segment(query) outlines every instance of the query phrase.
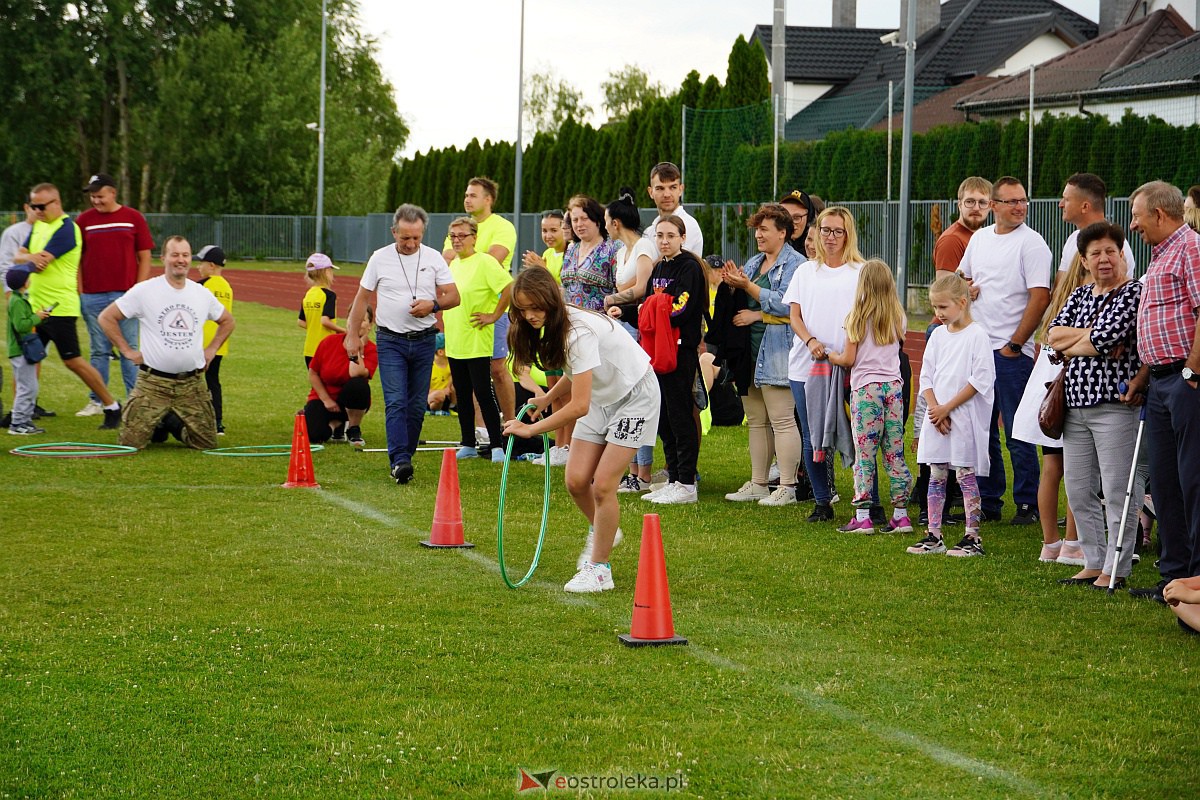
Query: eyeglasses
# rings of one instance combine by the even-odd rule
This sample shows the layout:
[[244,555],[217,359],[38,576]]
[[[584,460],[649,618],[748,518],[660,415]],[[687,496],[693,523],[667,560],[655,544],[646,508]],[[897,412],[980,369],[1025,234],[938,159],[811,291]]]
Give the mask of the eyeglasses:
[[1029,205],[1029,198],[1020,198],[1022,199],[1000,200],[992,201],[999,205],[1005,205],[1011,208],[1016,208]]
[[970,198],[959,201],[962,206],[966,208],[985,208],[989,206],[990,201],[985,199],[979,199]]
[[794,223],[799,224],[804,222],[808,219],[808,214],[804,212],[799,213],[790,215]]
[[477,235],[473,233],[450,233],[448,238],[452,240],[460,240]]
[[832,237],[836,239],[840,239],[846,236],[847,232],[845,229],[835,229],[827,227],[820,227],[818,232],[823,237]]
[[45,203],[29,203],[30,208],[36,211],[44,211],[48,206],[52,205],[59,200],[51,200]]

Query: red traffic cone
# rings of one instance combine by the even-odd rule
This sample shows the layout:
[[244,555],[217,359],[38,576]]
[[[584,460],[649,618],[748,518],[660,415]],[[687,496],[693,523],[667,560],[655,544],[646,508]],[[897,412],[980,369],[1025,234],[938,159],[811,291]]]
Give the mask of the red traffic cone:
[[294,430],[287,481],[281,486],[285,488],[321,488],[315,479],[305,414],[300,410],[295,417]]
[[473,548],[474,544],[465,542],[456,454],[455,449],[444,449],[430,539],[419,543],[428,548]]
[[675,635],[673,624],[659,514],[645,514],[644,520],[630,634],[619,634],[618,639],[629,647],[672,645],[687,645],[688,639]]

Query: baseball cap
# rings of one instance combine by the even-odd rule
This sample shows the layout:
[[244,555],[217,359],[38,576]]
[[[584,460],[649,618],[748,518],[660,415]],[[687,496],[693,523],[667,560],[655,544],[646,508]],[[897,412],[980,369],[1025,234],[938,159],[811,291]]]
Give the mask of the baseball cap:
[[88,183],[82,190],[89,193],[94,192],[104,187],[116,187],[116,184],[112,177],[104,173],[98,173],[93,175],[88,179]]
[[435,350],[441,350],[445,349],[445,334],[439,331],[435,336]]
[[796,189],[781,197],[778,202],[781,204],[786,202],[797,203],[809,208],[812,202],[806,192]]
[[306,266],[306,271],[314,271],[324,269],[340,269],[334,265],[329,257],[322,253],[314,253],[307,259]]
[[206,245],[199,250],[193,257],[193,261],[202,261],[212,263],[219,267],[224,267],[226,262],[226,257],[223,251],[219,246],[213,245]]
[[14,291],[18,291],[24,287],[31,273],[29,269],[14,267],[8,270],[5,277],[8,288]]

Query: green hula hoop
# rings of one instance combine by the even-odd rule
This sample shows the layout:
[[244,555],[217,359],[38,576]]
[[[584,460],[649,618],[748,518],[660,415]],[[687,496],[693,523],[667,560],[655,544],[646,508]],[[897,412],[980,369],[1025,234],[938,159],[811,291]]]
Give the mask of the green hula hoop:
[[[248,446],[218,448],[202,451],[207,455],[231,457],[266,457],[291,455],[291,445],[252,445]],[[310,445],[310,452],[318,452],[324,449],[323,445]]]
[[[501,478],[497,519],[497,546],[500,571],[504,582],[509,588],[514,589],[526,583],[533,575],[538,565],[543,546],[547,528],[551,487],[551,474],[549,452],[549,436],[543,432],[542,437],[545,461],[544,497],[541,523],[536,547],[531,566],[522,578],[514,582],[510,579],[506,568],[504,554],[504,512],[506,495],[508,472],[511,461],[514,437],[510,436],[506,449]],[[517,415],[518,420],[529,411],[537,409],[533,404],[527,404],[521,408]]]
[[126,446],[111,444],[68,442],[26,444],[13,449],[9,452],[15,455],[31,457],[76,458],[94,458],[132,455],[138,452],[137,448]]

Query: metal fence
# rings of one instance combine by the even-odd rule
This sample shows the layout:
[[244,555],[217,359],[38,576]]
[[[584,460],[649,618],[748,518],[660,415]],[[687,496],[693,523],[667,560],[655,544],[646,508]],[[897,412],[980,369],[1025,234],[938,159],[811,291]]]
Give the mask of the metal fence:
[[[314,216],[146,214],[156,243],[175,233],[187,237],[195,249],[207,244],[220,245],[230,259],[305,261],[315,243],[316,220]],[[746,221],[759,206],[755,203],[728,203],[686,206],[699,219],[706,236],[706,251],[743,264],[757,251]],[[391,213],[325,218],[326,252],[336,261],[363,264],[374,250],[390,243]],[[908,284],[919,291],[933,280],[932,250],[938,234],[952,223],[956,209],[954,200],[912,201]],[[867,257],[878,257],[895,264],[899,234],[899,201],[844,202],[856,219],[860,249]],[[1030,204],[1027,223],[1046,239],[1054,255],[1055,265],[1073,227],[1062,221],[1057,199],[1034,199]],[[523,213],[518,228],[518,251],[545,249],[540,237],[540,213]],[[441,252],[449,224],[459,213],[431,213],[424,242]],[[1131,216],[1128,198],[1109,198],[1107,206],[1108,218],[1127,230]],[[1135,235],[1130,242],[1137,260],[1136,277],[1143,274],[1149,261],[1149,248]],[[653,208],[641,210],[643,224],[649,224],[657,214]],[[20,212],[0,213],[6,225],[20,218]]]

